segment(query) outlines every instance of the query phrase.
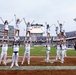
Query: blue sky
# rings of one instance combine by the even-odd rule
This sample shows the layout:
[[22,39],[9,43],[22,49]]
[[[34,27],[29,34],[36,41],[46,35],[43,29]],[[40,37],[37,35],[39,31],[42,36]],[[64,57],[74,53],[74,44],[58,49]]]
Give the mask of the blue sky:
[[[61,24],[62,23],[65,21],[63,28],[64,28],[66,32],[72,31],[76,30],[76,22],[73,21],[74,18],[76,18],[76,0],[0,0],[0,18],[1,16],[4,20],[8,19],[10,21],[12,19],[14,19],[14,14],[16,14],[18,18],[22,19],[24,16],[27,22],[30,21],[31,23],[34,19],[35,21],[35,23],[43,24],[45,27],[45,22],[49,23],[50,27],[52,24],[56,24],[58,26],[57,20],[59,20]],[[20,35],[24,35],[25,32],[24,31],[25,25],[23,21],[20,26],[21,30],[20,28],[21,32],[20,30]],[[55,32],[55,28],[53,25],[51,28],[51,35],[56,35]],[[15,22],[14,21],[10,24],[15,25]],[[0,19],[0,23],[2,23],[1,21]],[[45,33],[44,35],[46,35]]]

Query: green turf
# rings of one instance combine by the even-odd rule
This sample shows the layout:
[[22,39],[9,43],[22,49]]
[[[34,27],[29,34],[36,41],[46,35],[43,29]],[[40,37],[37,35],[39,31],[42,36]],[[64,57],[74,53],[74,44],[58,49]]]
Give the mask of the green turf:
[[[31,47],[31,55],[46,55],[46,47],[42,46],[35,46]],[[67,55],[76,55],[76,50],[67,50]],[[25,50],[23,46],[21,46],[19,50],[19,54],[23,55]],[[56,55],[56,48],[54,47],[52,47],[50,51],[51,54]],[[8,50],[8,54],[12,54],[13,50],[12,52],[12,47],[9,47]],[[0,54],[1,52],[1,46],[0,48]]]

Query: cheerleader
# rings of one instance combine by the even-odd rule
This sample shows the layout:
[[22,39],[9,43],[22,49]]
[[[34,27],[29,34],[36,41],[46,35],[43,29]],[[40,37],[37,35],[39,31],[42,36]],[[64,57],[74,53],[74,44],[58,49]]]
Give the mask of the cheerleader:
[[51,37],[50,36],[50,28],[49,24],[46,23],[48,22],[45,22],[46,26],[47,38]]
[[49,62],[50,54],[50,42],[48,40],[46,43],[46,62]]
[[10,69],[11,68],[14,66],[14,62],[15,64],[15,66],[19,67],[18,62],[19,52],[18,54],[19,50],[20,42],[19,41],[15,41],[14,43],[13,41],[13,48],[12,61]]
[[[9,24],[14,20],[12,19],[9,23],[8,20],[3,21],[2,17],[0,17],[0,18],[4,24],[4,35],[5,37],[5,35],[8,36],[8,34],[9,26],[8,28]],[[4,37],[3,37],[3,38],[4,38]]]
[[23,64],[26,57],[27,57],[28,61],[28,64],[30,64],[30,41],[25,41],[25,50],[23,59],[21,64]]
[[20,31],[20,27],[19,27],[21,22],[23,21],[18,18],[17,20],[15,13],[14,15],[15,17],[15,28],[14,26],[15,31],[14,34],[16,40],[16,35],[18,32],[18,39],[19,37]]
[[0,64],[1,62],[3,57],[4,57],[3,64],[6,65],[6,61],[8,48],[8,44],[7,41],[3,40],[2,41],[2,50],[0,58]]
[[58,22],[60,21],[57,21],[60,27],[60,32],[63,32],[62,28],[63,24],[61,23]]
[[30,30],[31,24],[35,23],[34,22],[34,19],[32,23],[29,22],[27,24],[24,17],[23,19],[26,25],[26,36],[28,36],[29,38],[30,34]]

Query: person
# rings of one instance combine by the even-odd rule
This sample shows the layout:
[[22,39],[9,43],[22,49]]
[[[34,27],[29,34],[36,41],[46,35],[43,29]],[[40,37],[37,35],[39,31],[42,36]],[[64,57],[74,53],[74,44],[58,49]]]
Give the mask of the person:
[[47,21],[46,23],[45,21],[46,27],[47,38],[51,37],[50,36],[50,27],[48,23],[47,25]]
[[15,64],[15,66],[19,67],[18,62],[19,52],[18,54],[19,51],[20,41],[14,41],[13,44],[13,48],[12,61],[10,69],[11,68],[14,66],[14,62]]
[[74,48],[76,51],[76,40],[75,42]]
[[60,27],[60,32],[64,31],[62,29],[63,24],[61,23],[58,22],[60,21],[57,21]]
[[28,22],[27,24],[25,18],[23,18],[24,21],[26,25],[26,38],[28,35],[28,37],[32,36],[30,34],[30,30],[31,24],[35,23],[34,22],[34,19],[32,23]]
[[18,18],[17,19],[15,14],[14,13],[15,19],[15,28],[14,26],[15,29],[14,36],[16,40],[16,35],[18,32],[18,39],[19,37],[20,31],[20,27],[19,27],[21,22],[23,21]]
[[3,57],[4,57],[3,64],[6,65],[6,61],[8,48],[8,44],[7,40],[2,40],[2,50],[0,58],[0,64],[1,62]]
[[46,43],[46,62],[49,62],[50,56],[50,48],[51,50],[50,46],[50,42],[48,40]]
[[4,32],[3,39],[5,35],[8,36],[8,32],[9,28],[8,25],[14,20],[12,19],[9,23],[8,20],[3,21],[2,17],[0,17],[0,18],[4,24]]
[[23,59],[21,64],[23,64],[26,57],[27,55],[28,60],[28,64],[30,64],[30,41],[26,41],[24,42],[25,46],[25,50]]

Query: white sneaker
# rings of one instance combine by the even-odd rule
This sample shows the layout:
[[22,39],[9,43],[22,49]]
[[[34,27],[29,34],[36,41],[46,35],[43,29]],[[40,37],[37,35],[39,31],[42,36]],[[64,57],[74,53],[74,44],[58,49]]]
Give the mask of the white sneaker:
[[62,63],[64,63],[64,61],[59,61]]
[[13,68],[13,65],[11,65],[10,68]]
[[3,64],[6,65],[5,61]]
[[14,64],[12,63],[10,67],[11,68],[13,68]]
[[23,61],[21,64],[23,65]]
[[15,66],[18,67],[20,66],[16,63]]
[[29,66],[30,62],[28,62],[28,64]]

